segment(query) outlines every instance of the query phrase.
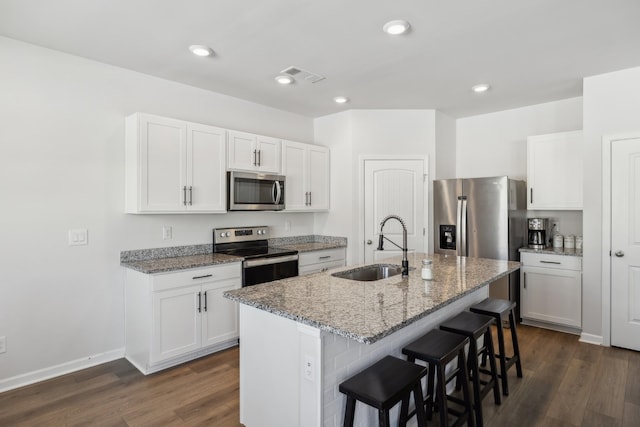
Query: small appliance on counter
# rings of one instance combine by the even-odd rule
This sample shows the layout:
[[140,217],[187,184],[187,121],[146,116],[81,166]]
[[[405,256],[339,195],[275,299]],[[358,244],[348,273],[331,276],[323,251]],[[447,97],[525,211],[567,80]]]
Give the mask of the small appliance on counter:
[[549,218],[528,218],[528,247],[534,249],[543,249],[547,247],[547,244],[546,244],[549,232]]

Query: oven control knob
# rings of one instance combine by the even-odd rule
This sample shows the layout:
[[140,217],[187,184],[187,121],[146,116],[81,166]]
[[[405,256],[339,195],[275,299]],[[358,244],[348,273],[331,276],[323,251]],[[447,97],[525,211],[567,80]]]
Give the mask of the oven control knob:
[[226,237],[230,237],[230,232],[226,232],[225,235]]
[[221,232],[220,235],[220,237],[225,237],[225,233],[223,232]]
[[260,230],[260,228],[257,232],[258,235],[262,235],[263,234],[263,230]]

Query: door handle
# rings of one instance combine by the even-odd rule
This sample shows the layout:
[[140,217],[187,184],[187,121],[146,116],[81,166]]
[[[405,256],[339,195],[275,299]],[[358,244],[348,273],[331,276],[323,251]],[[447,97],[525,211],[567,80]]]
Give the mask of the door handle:
[[372,239],[371,241],[370,239],[366,241],[367,246],[368,245],[371,245],[372,243]]
[[204,294],[204,311],[207,312],[207,291],[205,291]]
[[190,206],[193,205],[192,198],[193,200],[193,187],[191,186],[189,186],[189,204]]
[[615,256],[618,257],[624,257],[624,251],[620,250],[619,250],[615,252]]
[[187,196],[186,194],[187,190],[187,186],[183,186],[183,205],[186,206],[187,204]]
[[198,313],[201,313],[201,309],[202,307],[201,302],[202,304],[201,297],[201,292],[198,292]]

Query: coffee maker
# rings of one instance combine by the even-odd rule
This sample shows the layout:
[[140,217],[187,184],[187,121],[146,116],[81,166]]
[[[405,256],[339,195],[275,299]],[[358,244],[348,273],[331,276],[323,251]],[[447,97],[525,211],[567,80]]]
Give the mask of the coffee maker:
[[528,218],[528,247],[534,249],[544,249],[547,245],[547,240],[549,231],[548,227],[549,223],[549,218]]

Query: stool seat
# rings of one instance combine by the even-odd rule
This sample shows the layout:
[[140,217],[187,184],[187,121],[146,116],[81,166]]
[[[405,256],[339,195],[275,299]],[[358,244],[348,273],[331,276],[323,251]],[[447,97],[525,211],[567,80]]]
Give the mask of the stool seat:
[[[420,379],[427,374],[426,368],[392,356],[386,356],[381,360],[348,379],[339,385],[339,391],[347,395],[347,404],[344,422],[344,426],[353,426],[356,400],[378,409],[380,426],[389,426],[389,409],[399,402],[404,400],[408,401],[411,392],[413,391],[416,404],[416,412],[419,426],[426,426],[424,411],[419,402],[423,402]],[[402,412],[399,425],[406,425],[407,418],[406,411]]]
[[468,340],[455,334],[435,329],[407,345],[402,349],[402,353],[410,357],[428,362],[439,362],[456,356],[458,351],[468,343]]
[[[488,298],[470,307],[471,312],[484,315],[491,316],[496,320],[496,328],[498,340],[499,352],[494,355],[500,362],[500,376],[502,383],[502,389],[505,396],[509,394],[508,378],[507,373],[508,369],[515,364],[516,368],[517,377],[522,378],[523,375],[516,326],[515,313],[516,302],[508,300],[491,298]],[[514,354],[510,357],[506,356],[505,347],[504,330],[502,320],[508,314],[509,322],[509,326]]]
[[[489,316],[468,312],[462,312],[450,319],[440,325],[440,329],[462,335],[468,337],[470,341],[468,357],[468,367],[472,385],[473,385],[474,405],[476,416],[476,426],[483,427],[483,422],[482,400],[492,389],[495,404],[500,404],[501,402],[497,372],[491,330],[490,326],[495,323],[495,319]],[[483,358],[488,357],[490,361],[490,370],[481,368],[478,364],[478,357],[480,354]],[[483,341],[482,346],[478,349],[478,339],[483,336]],[[484,374],[488,376],[489,380],[484,380],[480,378],[480,374]]]

